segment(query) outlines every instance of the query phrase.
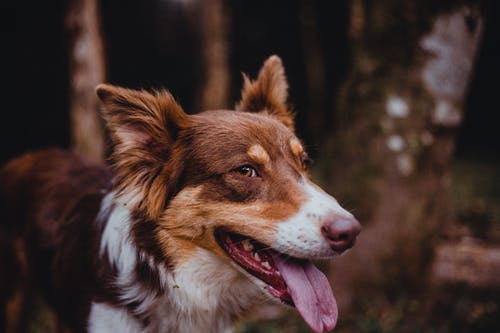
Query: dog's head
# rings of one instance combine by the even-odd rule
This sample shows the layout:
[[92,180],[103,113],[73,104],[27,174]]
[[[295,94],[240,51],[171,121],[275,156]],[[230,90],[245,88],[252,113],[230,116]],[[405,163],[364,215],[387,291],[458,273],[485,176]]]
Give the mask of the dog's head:
[[[335,324],[337,316],[336,304],[326,279],[309,260],[330,257],[343,252],[353,245],[361,227],[351,214],[342,208],[337,201],[312,183],[308,170],[308,157],[303,145],[295,135],[293,117],[286,105],[288,86],[281,61],[277,56],[272,56],[264,64],[256,80],[252,81],[245,76],[242,97],[235,110],[206,111],[195,115],[187,115],[167,91],[148,92],[131,90],[105,85],[98,86],[97,92],[104,105],[104,115],[115,145],[113,153],[117,189],[123,203],[129,205],[136,216],[139,229],[142,221],[153,221],[150,236],[158,243],[159,256],[179,261],[187,259],[192,252],[201,247],[229,261],[270,294],[286,303],[295,305],[308,324],[315,330],[331,329]],[[172,258],[172,248],[183,250]]]

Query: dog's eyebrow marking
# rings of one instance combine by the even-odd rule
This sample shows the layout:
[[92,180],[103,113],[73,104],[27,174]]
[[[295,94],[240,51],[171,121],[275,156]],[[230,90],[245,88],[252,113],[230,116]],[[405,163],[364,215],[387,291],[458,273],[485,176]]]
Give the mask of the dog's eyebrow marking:
[[292,138],[289,143],[291,149],[294,155],[299,156],[304,152],[303,146],[302,145],[298,139],[294,138]]
[[267,152],[260,144],[254,144],[249,148],[247,152],[248,156],[252,159],[257,163],[261,164],[265,164],[269,162],[270,160],[269,154]]

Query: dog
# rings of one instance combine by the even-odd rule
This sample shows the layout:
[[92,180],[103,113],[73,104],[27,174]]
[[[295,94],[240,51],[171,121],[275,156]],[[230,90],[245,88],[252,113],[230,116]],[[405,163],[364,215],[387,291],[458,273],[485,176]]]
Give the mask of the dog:
[[294,117],[287,107],[288,85],[281,59],[273,55],[264,62],[256,79],[251,81],[245,74],[241,98],[235,110],[215,110],[187,115],[167,91],[133,90],[105,84],[95,88],[103,106],[102,113],[113,144],[110,168],[87,161],[71,152],[55,149],[29,153],[11,161],[0,172],[1,225],[3,286],[2,309],[8,313],[17,290],[22,287],[40,292],[54,309],[66,329],[75,332],[228,332],[239,318],[269,299],[294,307],[314,332],[323,332],[335,328],[338,314],[336,302],[326,277],[310,260],[335,257],[352,247],[361,229],[357,220],[334,199],[312,182],[308,169],[309,160],[303,145],[294,132]]

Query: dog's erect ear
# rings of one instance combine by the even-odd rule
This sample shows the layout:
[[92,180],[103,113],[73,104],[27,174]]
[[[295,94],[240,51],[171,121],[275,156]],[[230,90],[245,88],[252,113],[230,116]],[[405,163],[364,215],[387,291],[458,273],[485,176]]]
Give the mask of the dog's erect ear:
[[103,114],[106,124],[110,131],[114,144],[130,148],[153,144],[155,145],[160,144],[167,148],[175,141],[179,130],[187,125],[188,117],[169,92],[162,90],[151,93],[143,90],[135,90],[118,87],[106,84],[101,84],[96,87],[97,94],[103,103]]
[[[105,84],[96,86],[96,91],[103,104],[102,114],[114,144],[112,153],[118,190],[123,194],[132,193],[138,196],[138,206],[152,218],[156,218],[164,207],[166,201],[172,194],[176,177],[182,170],[182,166],[178,163],[183,159],[172,157],[177,153],[175,149],[175,143],[181,130],[189,126],[190,118],[177,103],[170,93],[164,90],[156,91],[151,93],[143,90],[133,90]],[[165,181],[167,178],[172,181]]]
[[288,127],[293,130],[294,124],[294,115],[287,109],[288,85],[283,65],[281,60],[278,56],[274,55],[266,60],[263,65],[256,80],[251,80],[243,73],[244,82],[241,100],[237,105],[235,109],[239,110],[253,112],[267,112],[275,117]]

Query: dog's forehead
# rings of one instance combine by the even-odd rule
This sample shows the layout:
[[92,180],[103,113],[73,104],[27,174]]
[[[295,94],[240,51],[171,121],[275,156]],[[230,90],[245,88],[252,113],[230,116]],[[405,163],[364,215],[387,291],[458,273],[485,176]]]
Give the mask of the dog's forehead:
[[228,154],[233,153],[246,153],[252,158],[259,162],[265,162],[270,156],[286,154],[300,155],[303,151],[303,147],[299,140],[292,131],[276,119],[265,113],[253,113],[229,110],[218,110],[216,111],[206,111],[195,116],[193,132],[196,133],[194,136],[197,145],[202,145],[208,148],[220,149]]

